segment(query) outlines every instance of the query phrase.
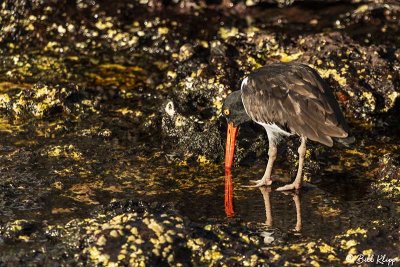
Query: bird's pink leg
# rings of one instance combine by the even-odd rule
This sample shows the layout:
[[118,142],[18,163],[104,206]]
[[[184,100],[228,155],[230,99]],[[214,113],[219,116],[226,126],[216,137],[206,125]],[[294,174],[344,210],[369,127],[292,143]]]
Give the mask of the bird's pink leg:
[[299,160],[298,171],[294,182],[290,184],[277,188],[277,191],[291,190],[295,189],[299,189],[302,185],[302,174],[304,162],[304,160],[306,152],[306,137],[301,136],[301,144],[298,149],[299,156]]
[[253,180],[249,181],[256,184],[252,185],[248,187],[253,187],[268,186],[272,184],[272,180],[271,177],[273,165],[275,160],[277,156],[277,147],[271,141],[270,143],[268,153],[269,157],[267,165],[266,170],[261,180]]

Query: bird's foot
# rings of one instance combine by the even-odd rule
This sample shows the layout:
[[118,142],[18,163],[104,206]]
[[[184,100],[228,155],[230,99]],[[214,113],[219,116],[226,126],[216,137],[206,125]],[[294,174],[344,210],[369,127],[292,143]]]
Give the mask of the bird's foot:
[[301,184],[297,183],[290,183],[292,184],[288,184],[284,186],[277,188],[276,191],[282,191],[293,190],[297,190],[301,188]]
[[243,187],[256,187],[269,186],[271,185],[273,181],[270,179],[261,179],[259,180],[253,180],[249,181],[254,184],[252,185],[248,185]]
[[271,185],[273,181],[271,180],[273,179],[261,179],[257,180],[250,180],[251,183],[257,184],[262,183],[267,186]]

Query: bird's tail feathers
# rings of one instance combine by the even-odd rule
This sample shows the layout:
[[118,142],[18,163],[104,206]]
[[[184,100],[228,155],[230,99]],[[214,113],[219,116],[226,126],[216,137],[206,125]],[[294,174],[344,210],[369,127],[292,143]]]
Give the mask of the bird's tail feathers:
[[348,147],[356,141],[355,137],[353,136],[348,136],[350,137],[342,138],[333,138],[335,141],[347,147]]

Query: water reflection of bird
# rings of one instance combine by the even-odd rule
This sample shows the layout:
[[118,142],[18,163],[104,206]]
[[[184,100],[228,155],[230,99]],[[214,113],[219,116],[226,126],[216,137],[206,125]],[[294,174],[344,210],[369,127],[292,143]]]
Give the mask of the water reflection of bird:
[[228,217],[232,217],[234,216],[233,197],[233,182],[232,175],[230,169],[226,169],[225,172],[225,187],[224,202],[225,212],[227,216]]
[[[271,189],[268,187],[259,187],[260,190],[263,196],[265,208],[266,216],[266,221],[265,223],[267,228],[261,234],[264,238],[264,243],[266,244],[270,244],[274,242],[275,240],[274,235],[274,231],[270,231],[273,224],[272,212],[272,208],[270,199]],[[296,210],[296,224],[293,230],[296,232],[300,232],[302,228],[302,223],[301,204],[300,197],[298,192],[283,192],[284,194],[288,194],[292,195]]]
[[272,185],[271,175],[273,164],[277,155],[277,145],[282,137],[289,136],[295,134],[301,138],[301,144],[298,149],[299,157],[299,162],[297,174],[293,183],[278,188],[277,190],[284,190],[299,189],[302,184],[302,172],[306,149],[306,143],[307,139],[313,140],[328,146],[333,146],[333,139],[343,143],[350,141],[347,131],[348,127],[338,104],[329,87],[316,71],[305,64],[293,63],[275,63],[258,69],[249,74],[242,82],[241,89],[233,92],[224,100],[223,113],[228,122],[227,139],[225,159],[225,168],[230,169],[233,163],[234,149],[238,126],[245,122],[253,120],[264,127],[267,132],[269,143],[268,153],[269,157],[267,167],[262,179],[254,181],[256,187]]
[[[272,208],[270,200],[270,197],[271,189],[267,187],[260,187],[259,189],[263,196],[266,214],[266,225],[267,227],[271,227],[273,223],[272,214]],[[296,212],[296,224],[294,228],[295,231],[297,232],[301,231],[302,226],[301,209],[301,204],[300,197],[298,192],[282,192],[287,195],[291,195],[295,204]]]
[[[265,209],[265,226],[268,228],[263,233],[265,243],[272,243],[274,238],[268,230],[273,224],[272,212],[271,197],[271,188],[267,187],[258,187],[263,197]],[[225,172],[225,195],[224,201],[225,213],[227,217],[233,217],[235,213],[234,214],[233,195],[233,181],[231,172],[228,168]],[[301,206],[301,202],[300,197],[298,192],[282,192],[283,194],[292,196],[295,205],[296,213],[296,224],[294,228],[295,232],[300,232],[302,228]]]

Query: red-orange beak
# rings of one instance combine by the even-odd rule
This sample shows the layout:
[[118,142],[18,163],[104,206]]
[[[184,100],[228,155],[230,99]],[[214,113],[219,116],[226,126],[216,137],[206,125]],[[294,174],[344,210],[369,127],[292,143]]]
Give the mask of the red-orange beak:
[[228,123],[227,134],[226,148],[225,155],[225,169],[230,169],[232,166],[234,157],[234,153],[236,138],[238,130],[238,127],[234,127],[233,123]]

